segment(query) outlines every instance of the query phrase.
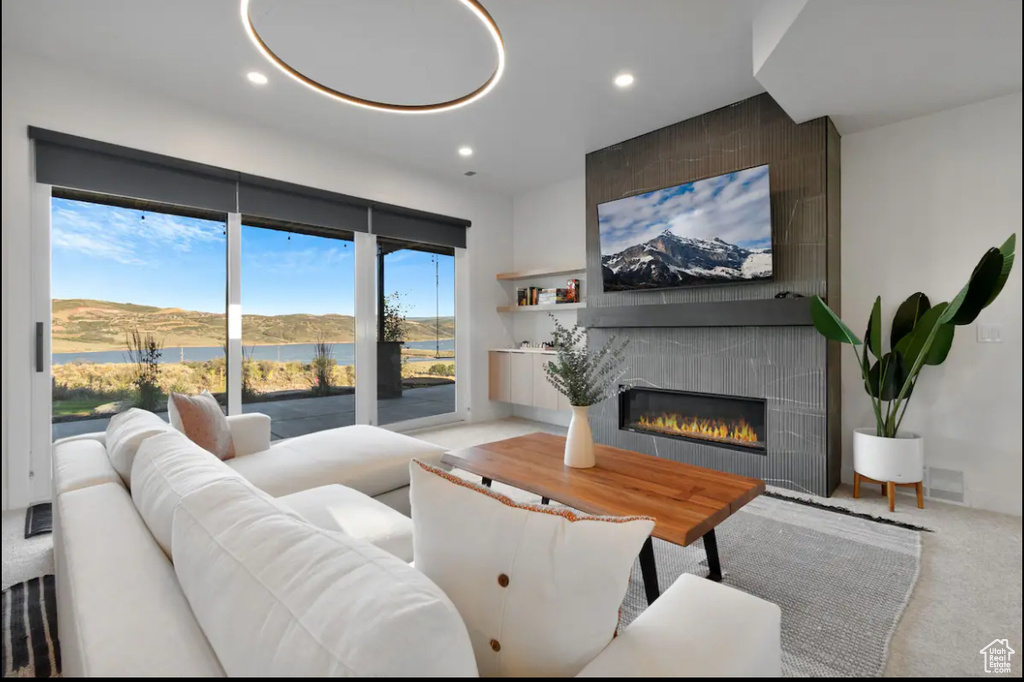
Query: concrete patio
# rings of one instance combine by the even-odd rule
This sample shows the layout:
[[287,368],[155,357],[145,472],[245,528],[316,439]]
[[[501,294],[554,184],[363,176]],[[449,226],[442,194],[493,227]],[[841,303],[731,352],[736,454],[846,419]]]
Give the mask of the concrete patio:
[[[272,438],[276,440],[337,427],[355,424],[355,394],[318,398],[313,397],[245,404],[242,409],[244,413],[259,412],[269,415],[272,420]],[[455,412],[455,383],[435,386],[406,389],[401,398],[378,400],[378,424],[386,424]],[[53,424],[53,439],[105,430],[110,418],[99,418],[57,423]],[[166,420],[166,411],[159,415]]]

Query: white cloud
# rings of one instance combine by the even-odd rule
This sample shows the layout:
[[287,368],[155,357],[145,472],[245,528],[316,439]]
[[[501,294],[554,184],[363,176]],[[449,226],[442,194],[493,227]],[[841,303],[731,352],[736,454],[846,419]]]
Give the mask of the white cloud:
[[602,255],[614,254],[630,246],[645,242],[667,229],[682,237],[710,239],[717,237],[727,242],[744,246],[769,246],[771,235],[768,166],[762,166],[609,202],[598,207]]
[[109,260],[126,265],[151,265],[167,258],[170,253],[187,253],[197,246],[225,242],[224,225],[214,221],[100,205],[56,198],[52,203],[51,230],[53,247]]

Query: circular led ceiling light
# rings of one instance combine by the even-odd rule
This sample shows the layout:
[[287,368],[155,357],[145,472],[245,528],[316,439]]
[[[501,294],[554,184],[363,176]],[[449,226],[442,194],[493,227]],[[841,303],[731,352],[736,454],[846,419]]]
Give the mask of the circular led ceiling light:
[[262,55],[277,68],[297,82],[323,95],[348,104],[372,110],[411,114],[440,112],[460,108],[482,98],[496,86],[503,74],[506,56],[502,36],[494,20],[478,0],[458,0],[483,23],[494,43],[497,53],[497,66],[491,75],[481,86],[469,93],[455,99],[425,104],[400,104],[370,100],[345,93],[325,85],[305,75],[291,66],[275,53],[264,41],[256,30],[249,12],[250,0],[241,0],[240,9],[243,26],[250,39]]

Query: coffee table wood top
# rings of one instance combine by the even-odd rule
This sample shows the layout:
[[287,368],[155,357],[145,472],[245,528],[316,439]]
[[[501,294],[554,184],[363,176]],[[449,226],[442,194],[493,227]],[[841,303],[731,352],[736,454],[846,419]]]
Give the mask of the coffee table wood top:
[[574,469],[563,465],[565,438],[545,433],[534,433],[446,453],[441,460],[445,464],[534,493],[590,514],[623,516],[646,515],[656,520],[653,536],[684,546],[693,543],[766,489],[763,481],[686,464],[595,443],[596,466],[588,469]]

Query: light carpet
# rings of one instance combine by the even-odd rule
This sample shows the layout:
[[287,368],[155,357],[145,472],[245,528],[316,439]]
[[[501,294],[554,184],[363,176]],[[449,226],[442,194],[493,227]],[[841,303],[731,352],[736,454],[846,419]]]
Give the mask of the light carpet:
[[[885,669],[889,644],[917,580],[920,564],[921,532],[776,499],[759,497],[717,527],[716,531],[725,584],[779,605],[782,611],[782,663],[785,676],[880,676]],[[654,546],[660,587],[664,592],[683,572],[706,575],[708,570],[702,542],[684,548],[656,539]],[[627,625],[647,607],[642,574],[636,564],[622,611],[622,622]]]

